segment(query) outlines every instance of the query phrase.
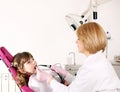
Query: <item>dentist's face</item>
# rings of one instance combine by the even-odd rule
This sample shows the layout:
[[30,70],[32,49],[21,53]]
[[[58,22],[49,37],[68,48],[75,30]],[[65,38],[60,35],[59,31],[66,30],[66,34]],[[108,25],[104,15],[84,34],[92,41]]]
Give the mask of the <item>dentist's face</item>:
[[89,54],[89,52],[85,49],[83,41],[81,39],[77,39],[76,43],[78,48],[78,51],[81,53],[85,54],[87,57]]
[[81,53],[85,52],[84,51],[84,47],[83,42],[79,39],[78,38],[76,42],[78,49],[78,51]]
[[36,73],[36,65],[37,67],[36,61],[32,58],[31,58],[26,62],[24,64],[24,71],[32,74],[35,73]]

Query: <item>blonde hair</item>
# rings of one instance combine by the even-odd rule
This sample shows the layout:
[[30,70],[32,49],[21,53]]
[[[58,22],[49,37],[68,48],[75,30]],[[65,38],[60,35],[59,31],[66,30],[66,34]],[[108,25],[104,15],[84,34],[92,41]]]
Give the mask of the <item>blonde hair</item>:
[[20,52],[22,53],[18,53],[14,56],[13,61],[13,67],[15,67],[17,71],[17,74],[16,79],[19,85],[20,86],[27,85],[29,79],[28,78],[29,74],[28,73],[24,73],[20,70],[24,68],[24,63],[27,62],[30,58],[34,58],[33,57],[29,52]]
[[81,39],[83,41],[84,47],[88,52],[89,50],[89,53],[93,54],[100,50],[102,50],[104,53],[105,48],[107,44],[107,38],[105,33],[103,29],[98,23],[93,22],[89,22],[87,23],[86,23],[82,25],[77,29],[77,33],[78,39]]

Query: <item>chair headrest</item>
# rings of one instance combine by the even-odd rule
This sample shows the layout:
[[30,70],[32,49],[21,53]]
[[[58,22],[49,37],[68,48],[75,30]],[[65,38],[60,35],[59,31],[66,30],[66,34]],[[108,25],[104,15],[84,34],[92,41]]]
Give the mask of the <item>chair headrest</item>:
[[1,50],[3,53],[7,58],[11,63],[13,61],[13,57],[8,51],[5,47],[1,47]]
[[[0,59],[1,59],[5,62],[6,66],[10,69],[9,70],[11,73],[17,84],[17,82],[16,78],[17,72],[16,70],[13,66],[12,68],[13,57],[8,51],[5,47],[0,47]],[[32,89],[25,85],[23,86],[19,89],[23,92],[34,92]]]

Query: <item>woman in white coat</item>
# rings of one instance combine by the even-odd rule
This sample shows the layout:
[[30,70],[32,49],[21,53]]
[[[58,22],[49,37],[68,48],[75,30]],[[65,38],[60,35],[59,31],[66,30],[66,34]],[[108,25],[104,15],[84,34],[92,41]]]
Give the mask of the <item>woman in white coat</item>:
[[111,64],[106,58],[103,52],[104,52],[107,44],[107,38],[105,33],[102,27],[97,23],[93,22],[89,22],[80,26],[77,30],[77,36],[78,38],[76,42],[77,44],[78,50],[79,52],[84,54],[87,57],[85,61],[81,67],[79,69],[74,79],[66,70],[61,69],[55,66],[53,66],[50,68],[66,77],[65,78],[70,84],[67,86],[64,85],[58,82],[50,75],[44,71],[42,70],[37,69],[37,79],[42,82],[42,81],[46,81],[50,86],[52,88],[53,92],[119,92],[120,90],[120,82],[118,77],[113,68]]

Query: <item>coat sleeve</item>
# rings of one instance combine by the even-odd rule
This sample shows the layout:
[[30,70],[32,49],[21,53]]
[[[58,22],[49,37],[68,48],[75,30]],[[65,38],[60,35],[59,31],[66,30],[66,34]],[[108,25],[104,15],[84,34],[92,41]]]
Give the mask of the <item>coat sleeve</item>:
[[69,73],[68,72],[65,78],[66,81],[70,84],[75,78],[76,77],[71,74]]
[[51,88],[52,88],[53,92],[92,92],[95,85],[96,85],[96,81],[94,76],[91,71],[90,71],[87,69],[81,69],[77,74],[76,78],[73,80],[69,86],[65,86],[65,85],[60,83],[55,80],[52,80],[50,84]]

